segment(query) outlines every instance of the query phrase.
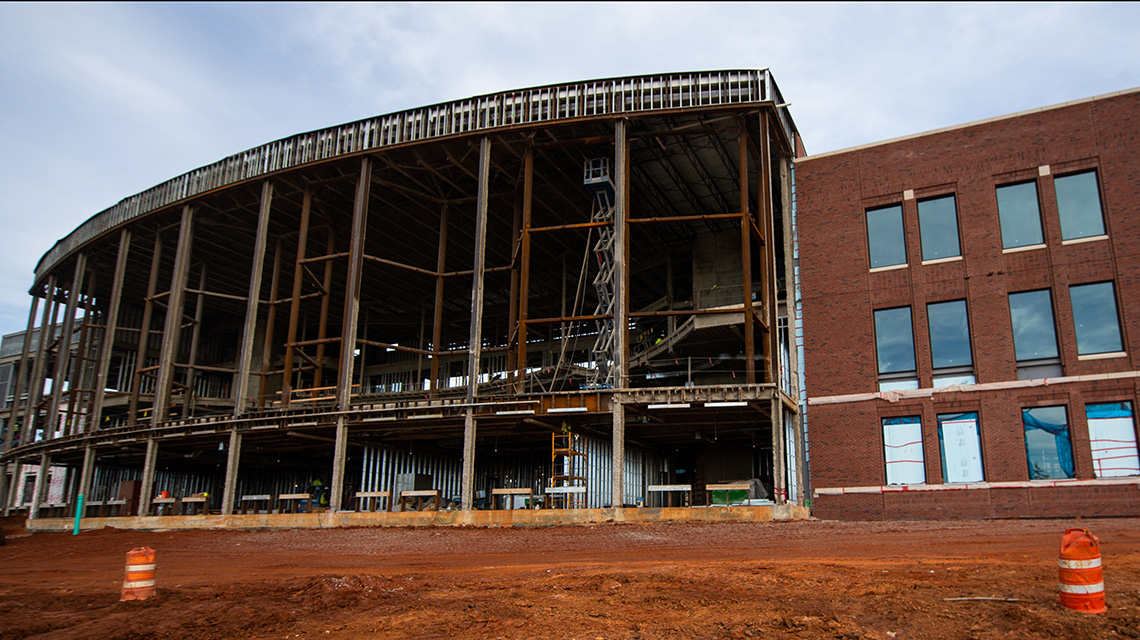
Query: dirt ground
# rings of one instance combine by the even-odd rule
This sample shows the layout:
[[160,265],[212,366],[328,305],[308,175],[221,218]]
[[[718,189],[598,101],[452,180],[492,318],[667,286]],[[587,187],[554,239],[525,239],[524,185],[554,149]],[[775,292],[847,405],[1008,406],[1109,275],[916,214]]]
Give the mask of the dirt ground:
[[[571,638],[585,640],[620,638],[1020,638],[1140,638],[1140,519],[1090,519],[867,523],[677,524],[488,529],[438,528],[236,531],[95,531],[14,535],[0,549],[0,638],[196,639],[265,638]],[[1109,611],[1099,616],[1060,609],[1056,601],[1057,557],[1061,534],[1069,527],[1086,527],[1100,538]],[[126,551],[141,545],[157,550],[158,596],[144,602],[119,602]]]

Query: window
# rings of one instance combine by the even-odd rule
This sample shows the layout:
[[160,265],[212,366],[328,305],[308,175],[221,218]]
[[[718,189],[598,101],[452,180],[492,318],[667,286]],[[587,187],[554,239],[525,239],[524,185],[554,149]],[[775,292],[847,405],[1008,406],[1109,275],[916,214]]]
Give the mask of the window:
[[954,414],[939,414],[938,419],[939,440],[942,459],[943,479],[944,483],[973,482],[980,482],[984,480],[978,424],[978,414],[973,412]]
[[1007,249],[1043,244],[1043,236],[1035,182],[1022,183],[998,187],[996,190],[1003,249]]
[[907,264],[905,239],[902,216],[902,208],[899,204],[887,207],[866,210],[869,251],[872,269]]
[[1029,475],[1030,480],[1074,478],[1074,470],[1072,450],[1065,406],[1043,407],[1022,410]]
[[1034,291],[1009,294],[1010,315],[1016,358],[1019,368],[1018,379],[1031,379],[1060,376],[1061,372],[1053,315],[1051,297],[1049,290]]
[[911,312],[909,306],[891,309],[879,310],[874,311],[874,317],[880,390],[917,389],[917,381]]
[[1140,475],[1140,456],[1138,452],[1134,416],[1131,402],[1111,403],[1086,405],[1086,413],[1094,471],[1096,478]]
[[1104,235],[1105,231],[1096,173],[1094,170],[1080,173],[1056,177],[1054,183],[1063,241]]
[[882,419],[886,473],[887,485],[918,484],[925,483],[924,459],[923,455],[921,421],[919,417],[903,417]]
[[1069,287],[1070,298],[1077,341],[1078,355],[1087,355],[1119,352],[1123,349],[1122,344],[1113,284],[1108,282]]
[[939,387],[957,384],[973,384],[972,356],[966,304],[964,300],[927,304],[927,315],[934,373],[934,386]]
[[960,256],[960,248],[954,195],[918,201],[918,212],[922,253],[922,260],[928,261]]

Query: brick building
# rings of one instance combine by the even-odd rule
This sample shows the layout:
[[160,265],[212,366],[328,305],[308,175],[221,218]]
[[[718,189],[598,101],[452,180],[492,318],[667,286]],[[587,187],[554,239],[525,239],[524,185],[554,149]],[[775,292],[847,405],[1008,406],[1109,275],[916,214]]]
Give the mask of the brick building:
[[1111,515],[1140,515],[1140,466],[1135,415],[1140,387],[1140,183],[1140,90],[1133,90],[797,160],[798,225],[803,305],[813,510],[818,517],[857,519]]

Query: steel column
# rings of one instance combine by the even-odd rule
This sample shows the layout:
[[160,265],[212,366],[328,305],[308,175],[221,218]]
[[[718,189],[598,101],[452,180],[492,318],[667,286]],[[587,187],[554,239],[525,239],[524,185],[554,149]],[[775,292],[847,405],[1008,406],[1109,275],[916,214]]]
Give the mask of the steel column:
[[29,384],[29,390],[23,428],[24,434],[20,443],[25,444],[34,441],[35,431],[38,427],[39,409],[44,383],[44,372],[46,368],[47,350],[48,343],[52,340],[54,332],[54,320],[58,303],[56,299],[56,276],[49,276],[46,292],[45,302],[41,324],[37,351]]
[[254,341],[257,319],[270,214],[273,195],[273,184],[267,180],[263,182],[256,238],[253,253],[246,311],[234,398],[234,416],[239,417],[245,410],[252,365]]
[[461,497],[461,509],[470,511],[474,506],[474,460],[477,427],[473,404],[477,396],[480,371],[484,293],[484,283],[489,187],[490,153],[490,140],[485,135],[480,141],[477,201],[474,242],[474,256],[469,343],[468,382],[466,399],[468,406],[466,410],[465,419]]
[[144,516],[148,514],[152,499],[154,479],[156,470],[158,447],[158,441],[153,438],[147,439],[147,445],[144,462],[143,473],[141,481],[139,503],[135,514],[139,516]]
[[242,441],[242,434],[235,428],[230,429],[227,457],[227,464],[222,497],[222,515],[233,515],[236,499],[236,489]]
[[311,215],[312,195],[311,189],[306,187],[303,193],[301,216],[296,259],[295,264],[289,324],[287,335],[281,394],[281,403],[283,407],[288,407],[291,399],[293,366],[295,355],[295,349],[293,345],[296,341],[300,311],[300,303],[304,272],[303,261],[306,257],[307,251],[307,241]]
[[[614,346],[615,386],[620,390],[629,389],[629,317],[629,238],[630,156],[627,121],[619,118],[615,123],[615,175],[617,182],[615,190],[614,247],[614,283],[615,287],[614,326]],[[615,393],[612,402],[612,418],[613,422],[612,445],[613,454],[612,467],[613,474],[611,503],[613,507],[621,507],[624,503],[625,414],[621,398]]]
[[132,377],[131,392],[128,412],[128,426],[133,425],[137,422],[138,406],[140,398],[143,375],[142,371],[146,366],[146,362],[149,345],[150,331],[153,318],[154,297],[157,291],[157,284],[163,247],[161,233],[156,233],[153,246],[151,266],[148,282],[148,286],[143,313],[136,357],[136,364]]
[[439,238],[437,253],[437,271],[433,317],[432,360],[430,369],[431,381],[430,385],[431,397],[436,397],[438,393],[441,356],[443,352],[442,343],[443,302],[445,283],[444,273],[446,269],[446,254],[448,231],[449,210],[447,203],[444,203],[441,210]]
[[[86,270],[86,254],[82,253],[77,255],[72,285],[68,293],[64,319],[58,347],[52,383],[52,391],[46,424],[49,430],[45,432],[45,439],[52,437],[58,425],[59,412],[63,391],[69,371],[71,348],[71,335],[74,329],[74,320]],[[62,436],[67,436],[69,431],[65,428],[60,430]],[[73,400],[72,395],[69,389],[69,400]]]
[[186,284],[188,279],[194,228],[194,209],[186,204],[183,208],[170,292],[167,301],[167,309],[156,386],[152,425],[167,420],[174,377],[176,370],[175,358],[177,353],[181,330]]
[[276,241],[269,297],[270,302],[263,345],[262,362],[262,367],[257,406],[262,409],[265,405],[267,394],[267,384],[270,368],[272,364],[272,352],[278,302],[277,298],[279,290],[283,245],[282,241],[279,237]]
[[773,200],[771,156],[771,119],[765,111],[760,114],[760,152],[758,193],[759,197],[760,221],[766,239],[762,254],[764,278],[764,316],[768,329],[764,348],[769,382],[778,383],[779,374],[778,359],[779,350],[777,320],[776,272],[774,238],[774,209]]
[[[315,360],[317,364],[314,374],[313,387],[322,387],[325,358],[325,340],[328,330],[328,314],[331,302],[332,272],[332,260],[324,260],[323,265],[324,271],[322,283],[322,296],[318,327],[318,340],[316,356]],[[335,254],[335,231],[331,223],[328,227],[328,235],[325,256]]]
[[[27,406],[23,414],[23,420],[21,420],[20,401],[23,392],[24,380],[27,374],[27,366],[29,361],[36,315],[39,303],[39,295],[34,295],[28,318],[27,326],[24,337],[24,343],[16,377],[13,385],[13,404],[10,413],[9,423],[0,452],[8,452],[14,445],[16,428],[22,428],[22,423],[26,422]],[[4,515],[7,515],[8,503],[4,503],[3,507]],[[0,492],[1,499],[4,493]]]
[[197,354],[204,310],[205,294],[207,282],[208,263],[203,262],[199,276],[198,294],[196,295],[194,319],[185,377],[186,381],[183,402],[182,417],[187,418],[191,416],[194,400],[194,380],[196,376],[195,367],[197,363]]
[[32,499],[26,519],[32,520],[37,519],[39,515],[38,511],[45,498],[48,489],[51,459],[49,455],[45,453],[40,456],[39,468],[34,486]]
[[772,396],[770,403],[772,430],[773,464],[773,499],[778,504],[784,503],[787,499],[786,484],[786,459],[785,434],[782,402],[777,391]]
[[[85,496],[85,502],[89,502],[91,489],[91,485],[97,456],[95,446],[89,445],[85,448],[83,464],[80,473],[77,494]],[[78,514],[82,517],[86,514]],[[77,501],[75,506],[78,507]]]
[[533,179],[534,149],[533,144],[528,143],[524,151],[523,199],[520,260],[520,274],[518,306],[518,338],[516,393],[525,393],[527,377],[527,346],[528,332],[527,323],[529,308],[529,292],[531,237],[533,202]]
[[[347,411],[351,404],[351,398],[354,358],[360,301],[360,290],[372,171],[372,163],[369,155],[361,158],[361,167],[355,197],[345,300],[345,307],[342,329],[340,363],[337,384],[337,407],[340,412]],[[348,431],[343,412],[337,417],[332,480],[330,488],[330,511],[335,512],[341,510]]]
[[[746,382],[754,385],[757,381],[755,362],[755,327],[752,294],[752,242],[751,233],[752,217],[749,212],[749,181],[748,174],[747,131],[743,125],[738,128],[738,173],[739,201],[741,220],[740,230],[741,234],[742,284],[743,297],[744,347]],[[768,281],[763,279],[762,287],[765,291],[768,287]]]

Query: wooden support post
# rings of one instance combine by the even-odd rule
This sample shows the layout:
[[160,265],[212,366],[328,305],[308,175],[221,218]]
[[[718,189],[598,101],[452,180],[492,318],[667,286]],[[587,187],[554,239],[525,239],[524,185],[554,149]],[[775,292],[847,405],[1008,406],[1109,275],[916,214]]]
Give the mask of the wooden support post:
[[168,419],[168,412],[176,367],[175,359],[177,354],[181,330],[186,284],[188,279],[194,229],[194,209],[186,204],[183,208],[170,292],[167,301],[167,309],[158,368],[152,424],[156,425]]
[[36,355],[29,384],[28,398],[23,428],[24,433],[20,443],[29,443],[35,440],[35,432],[39,427],[39,406],[42,399],[45,372],[47,364],[47,345],[53,340],[54,328],[54,320],[58,305],[56,294],[56,276],[51,276],[48,281]]
[[251,265],[246,313],[242,337],[240,356],[234,394],[234,416],[238,417],[245,412],[252,366],[254,341],[257,321],[270,214],[273,195],[273,185],[268,179],[262,182],[262,191],[257,230]]
[[532,214],[533,206],[533,179],[534,149],[532,144],[528,143],[524,155],[523,179],[524,185],[521,236],[519,300],[518,307],[518,339],[516,393],[521,394],[526,392],[527,370],[527,358],[529,295]]
[[430,388],[432,398],[437,397],[440,378],[440,364],[441,356],[444,350],[442,344],[443,303],[445,283],[444,273],[446,269],[446,251],[447,245],[449,212],[447,202],[441,208],[439,239],[437,251],[437,270],[433,317],[432,360],[430,368],[431,381]]
[[[52,382],[52,390],[45,433],[45,439],[53,438],[56,430],[59,426],[59,415],[63,394],[63,389],[67,384],[71,351],[71,337],[74,327],[74,321],[86,271],[86,254],[80,253],[76,259],[76,264],[71,287],[68,292],[63,323],[58,345]],[[60,430],[61,437],[69,434],[66,426]]]
[[46,453],[40,455],[39,468],[34,485],[32,500],[28,510],[27,519],[30,520],[38,519],[40,506],[45,502],[45,497],[48,491],[51,461],[50,456]]
[[139,404],[143,377],[141,372],[146,366],[153,315],[154,300],[157,290],[157,282],[161,265],[161,260],[163,245],[161,234],[157,232],[153,245],[152,258],[147,290],[136,356],[136,363],[132,378],[131,391],[128,414],[128,426],[133,426],[137,421]]
[[222,515],[232,515],[234,511],[242,441],[242,435],[235,427],[230,430],[227,454],[227,462],[222,499]]
[[278,302],[277,298],[279,290],[283,245],[282,240],[278,238],[275,245],[273,265],[269,297],[270,303],[264,337],[262,357],[262,367],[257,406],[261,408],[265,407],[268,393],[267,388],[269,372],[273,361],[273,346]]
[[147,515],[151,504],[151,500],[153,496],[153,487],[156,470],[158,447],[158,441],[152,437],[147,440],[147,446],[144,460],[144,464],[139,495],[139,506],[137,504],[136,515],[141,516]]
[[615,123],[615,187],[614,252],[614,292],[615,296],[614,315],[614,341],[615,391],[612,404],[613,429],[612,436],[613,454],[612,507],[621,507],[624,503],[625,414],[621,399],[617,392],[628,389],[630,385],[629,378],[629,238],[630,156],[627,121],[619,118]]
[[[342,331],[339,373],[337,380],[337,409],[341,412],[347,411],[351,405],[354,357],[360,300],[360,291],[372,172],[372,162],[369,156],[361,158],[361,167],[355,195]],[[332,481],[330,485],[330,511],[335,512],[341,509],[343,495],[348,431],[343,413],[339,413],[337,419]]]
[[288,407],[291,399],[293,366],[295,359],[295,344],[297,335],[304,270],[302,261],[307,257],[307,242],[311,216],[312,194],[311,189],[306,187],[303,193],[301,217],[295,266],[289,324],[286,342],[285,358],[281,394],[281,403],[283,407]]
[[200,269],[198,290],[200,293],[196,294],[195,309],[189,354],[186,369],[186,382],[183,400],[182,417],[187,418],[192,415],[194,400],[194,380],[196,376],[195,367],[197,363],[197,355],[203,319],[205,296],[202,292],[206,291],[208,267],[208,263],[203,262]]
[[465,417],[464,442],[462,466],[461,506],[462,510],[472,510],[474,506],[474,458],[477,426],[473,404],[477,398],[480,370],[484,293],[484,281],[489,191],[490,139],[485,136],[480,140],[479,165],[474,242],[474,255],[468,364],[467,407]]

